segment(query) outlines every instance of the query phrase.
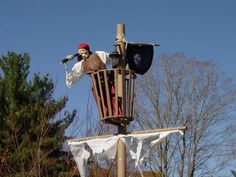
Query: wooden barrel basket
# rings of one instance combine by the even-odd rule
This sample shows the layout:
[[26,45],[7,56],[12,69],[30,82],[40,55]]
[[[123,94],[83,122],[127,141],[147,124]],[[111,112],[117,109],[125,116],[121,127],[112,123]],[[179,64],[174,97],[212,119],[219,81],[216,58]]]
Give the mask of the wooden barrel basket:
[[131,70],[127,69],[121,69],[115,68],[117,69],[112,69],[100,70],[92,74],[91,75],[93,87],[92,89],[97,104],[100,117],[101,121],[111,124],[116,125],[128,125],[133,119],[134,103],[136,88],[136,77],[135,73]]

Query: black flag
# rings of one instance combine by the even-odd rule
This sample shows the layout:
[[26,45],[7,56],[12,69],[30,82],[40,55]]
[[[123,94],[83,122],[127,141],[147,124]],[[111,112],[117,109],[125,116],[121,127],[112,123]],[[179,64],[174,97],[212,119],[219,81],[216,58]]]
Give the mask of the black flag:
[[146,73],[150,67],[152,63],[154,51],[153,46],[153,44],[147,44],[131,43],[127,43],[126,54],[126,60],[128,64],[129,68],[129,69],[134,70],[135,73],[140,74],[142,75]]

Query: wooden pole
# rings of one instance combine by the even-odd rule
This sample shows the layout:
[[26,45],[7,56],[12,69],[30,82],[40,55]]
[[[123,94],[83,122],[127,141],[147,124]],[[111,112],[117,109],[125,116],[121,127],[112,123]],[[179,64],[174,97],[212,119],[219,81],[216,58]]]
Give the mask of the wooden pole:
[[123,40],[124,38],[125,40],[125,25],[123,24],[117,24],[117,38],[116,36],[117,44],[117,52],[122,55],[122,60],[119,61],[118,68],[124,68],[125,66],[125,64],[124,57],[126,53],[124,52],[126,52],[125,49],[125,45],[126,45]]
[[[117,158],[117,177],[126,177],[126,146],[124,142],[120,140],[118,141]],[[125,65],[124,59],[125,51],[125,44],[123,41],[119,41],[121,39],[125,37],[125,25],[123,24],[118,24],[117,27],[117,34],[118,42],[117,49],[118,53],[122,55],[122,59],[119,63],[118,66],[121,70],[124,69]],[[125,103],[126,97],[125,93],[123,77],[121,77],[118,81],[119,89],[118,87],[119,92],[118,97],[121,97],[122,101],[122,111],[125,111]],[[126,134],[126,126],[122,124],[119,124],[118,127],[118,134]]]
[[[117,153],[117,177],[126,177],[126,146],[124,142],[120,139],[118,140]],[[126,126],[123,126],[119,125],[118,128],[118,134],[126,134]]]

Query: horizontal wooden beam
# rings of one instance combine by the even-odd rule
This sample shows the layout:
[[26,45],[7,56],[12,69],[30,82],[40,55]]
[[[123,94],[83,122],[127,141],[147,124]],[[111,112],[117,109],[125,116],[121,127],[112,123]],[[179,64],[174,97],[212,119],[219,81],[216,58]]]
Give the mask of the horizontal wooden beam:
[[[187,126],[181,126],[181,127],[165,128],[150,130],[145,130],[133,132],[127,133],[130,135],[140,134],[155,133],[162,132],[171,131],[178,130],[185,131],[187,130]],[[100,135],[92,137],[87,137],[76,139],[71,139],[66,141],[69,142],[85,141],[94,139],[99,138],[108,138],[113,136],[117,136],[114,134],[113,135],[111,134],[109,135]]]

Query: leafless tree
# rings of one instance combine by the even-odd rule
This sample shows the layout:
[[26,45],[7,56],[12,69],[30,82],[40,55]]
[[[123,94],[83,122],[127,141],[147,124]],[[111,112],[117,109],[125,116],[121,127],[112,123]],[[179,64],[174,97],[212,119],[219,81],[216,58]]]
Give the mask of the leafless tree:
[[158,62],[154,62],[149,72],[138,78],[139,84],[136,101],[137,102],[136,117],[135,127],[141,129],[154,129],[186,125],[188,128],[183,136],[172,135],[164,141],[161,145],[156,148],[156,154],[152,154],[150,161],[150,166],[153,170],[161,172],[163,177],[172,176],[186,177],[203,176],[217,176],[218,172],[221,172],[227,164],[224,154],[226,141],[225,135],[225,131],[229,124],[233,123],[230,114],[235,103],[236,88],[228,77],[224,73],[220,71],[216,64],[210,61],[199,61],[193,58],[188,58],[182,53],[164,54],[160,56]]

